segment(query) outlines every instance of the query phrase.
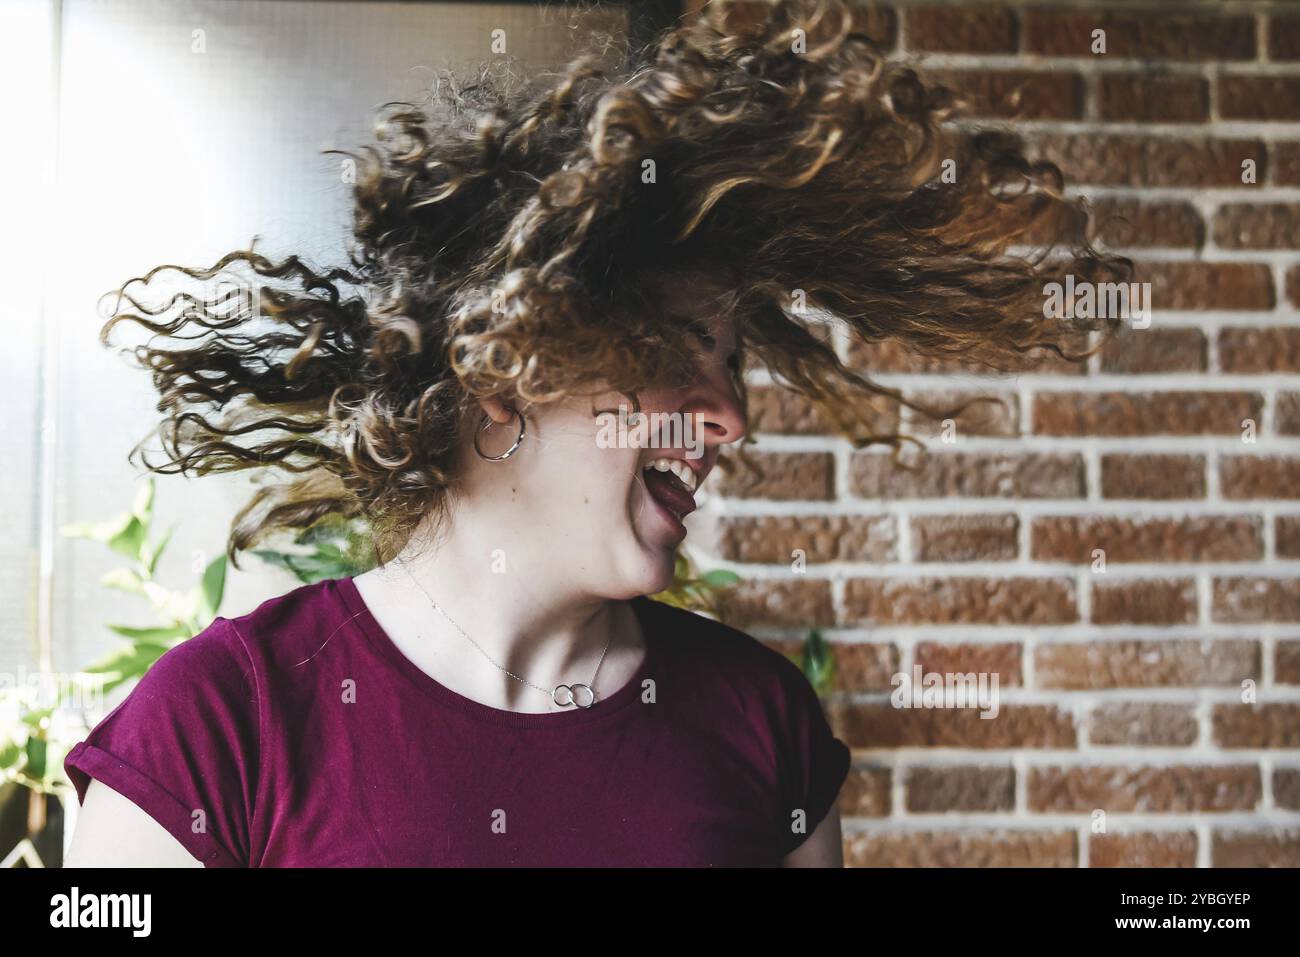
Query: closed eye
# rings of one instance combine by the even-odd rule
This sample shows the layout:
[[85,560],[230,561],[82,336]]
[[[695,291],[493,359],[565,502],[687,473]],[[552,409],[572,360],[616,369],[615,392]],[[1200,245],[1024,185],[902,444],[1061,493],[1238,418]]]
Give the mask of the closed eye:
[[707,326],[699,323],[692,323],[689,330],[711,351],[716,345],[716,339],[709,331]]
[[[711,352],[717,347],[717,339],[709,330],[708,326],[696,320],[689,323],[689,331],[700,341],[707,351]],[[726,366],[734,375],[739,375],[741,367],[741,360],[739,351],[733,351],[726,360]]]

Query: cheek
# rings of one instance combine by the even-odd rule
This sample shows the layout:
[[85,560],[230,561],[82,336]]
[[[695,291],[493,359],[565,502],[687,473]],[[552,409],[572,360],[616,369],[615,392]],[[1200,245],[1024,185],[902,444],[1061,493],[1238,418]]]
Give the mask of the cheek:
[[578,502],[590,524],[592,533],[608,538],[612,532],[617,537],[621,534],[635,533],[639,513],[644,509],[643,491],[639,486],[635,471],[639,462],[639,455],[633,450],[609,450],[603,461],[593,464],[586,477],[580,484],[581,492]]
[[569,533],[585,534],[571,523],[587,520],[591,532],[607,534],[614,524],[633,520],[641,497],[636,473],[644,451],[638,447],[610,447],[609,441],[618,437],[602,434],[598,420],[581,414],[575,413],[545,421],[544,442],[541,428],[538,432],[539,447],[535,473],[523,478],[527,483],[529,507],[541,511],[543,515],[570,524]]
[[546,490],[544,497],[550,508],[565,507],[569,509],[602,513],[600,520],[608,522],[610,509],[626,509],[630,498],[634,494],[635,472],[639,459],[635,450],[605,449],[588,450],[584,456],[578,456],[575,449],[570,449],[564,458],[549,469],[544,486]]

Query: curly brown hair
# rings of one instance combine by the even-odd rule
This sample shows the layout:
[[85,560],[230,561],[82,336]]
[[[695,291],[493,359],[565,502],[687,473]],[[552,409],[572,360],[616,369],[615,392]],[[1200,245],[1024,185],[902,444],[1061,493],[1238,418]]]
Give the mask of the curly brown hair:
[[[399,552],[423,516],[443,517],[455,474],[454,458],[479,397],[499,396],[526,403],[613,391],[628,394],[681,374],[694,333],[661,309],[664,278],[703,274],[724,285],[747,366],[765,366],[776,382],[808,397],[856,446],[909,439],[872,431],[880,400],[940,415],[846,367],[822,331],[826,317],[865,343],[893,339],[921,355],[956,355],[1001,371],[1027,368],[1046,351],[1077,361],[1061,347],[1088,330],[1112,333],[1119,320],[1043,320],[1044,285],[1070,274],[1091,281],[1126,281],[1132,264],[1090,247],[1086,205],[1065,198],[1058,168],[1028,160],[1020,142],[1005,133],[956,130],[960,98],[887,55],[855,27],[852,9],[840,0],[775,3],[767,20],[745,31],[730,27],[716,4],[637,51],[605,47],[551,73],[505,80],[488,63],[469,84],[444,71],[426,104],[387,103],[379,111],[375,142],[347,155],[356,165],[354,236],[350,268],[316,269],[295,255],[275,262],[249,248],[229,253],[208,270],[164,265],[124,284],[100,340],[120,321],[135,321],[153,334],[133,355],[153,373],[167,461],[144,466],[160,474],[275,468],[291,475],[261,488],[234,519],[227,548],[231,560],[271,529],[305,528],[327,516],[364,517],[373,531],[376,561]],[[235,268],[251,267],[257,302],[229,308],[229,296],[184,294],[151,309],[125,290],[165,269],[205,281]],[[939,175],[945,159],[955,160],[956,180]]]

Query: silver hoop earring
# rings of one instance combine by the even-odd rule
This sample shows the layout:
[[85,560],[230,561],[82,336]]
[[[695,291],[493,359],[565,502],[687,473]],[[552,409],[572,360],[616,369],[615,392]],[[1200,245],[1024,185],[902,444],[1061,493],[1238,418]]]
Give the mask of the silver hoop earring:
[[519,417],[520,425],[519,432],[513,444],[504,452],[495,456],[485,454],[479,447],[479,436],[493,424],[490,416],[485,414],[481,425],[475,435],[474,442],[474,450],[483,460],[495,462],[503,461],[515,453],[519,447],[525,435],[526,421],[520,412],[511,407],[512,412]]

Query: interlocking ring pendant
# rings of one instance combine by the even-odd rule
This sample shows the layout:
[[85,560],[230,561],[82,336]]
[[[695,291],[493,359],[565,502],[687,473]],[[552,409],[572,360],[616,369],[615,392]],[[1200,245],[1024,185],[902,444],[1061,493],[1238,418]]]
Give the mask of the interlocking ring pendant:
[[[581,683],[576,683],[572,685],[562,684],[556,686],[552,694],[553,700],[559,707],[567,707],[573,705],[586,709],[590,708],[594,704],[595,696],[593,691],[588,685]],[[561,699],[561,692],[564,692],[565,701]],[[580,688],[582,693],[578,694]]]

